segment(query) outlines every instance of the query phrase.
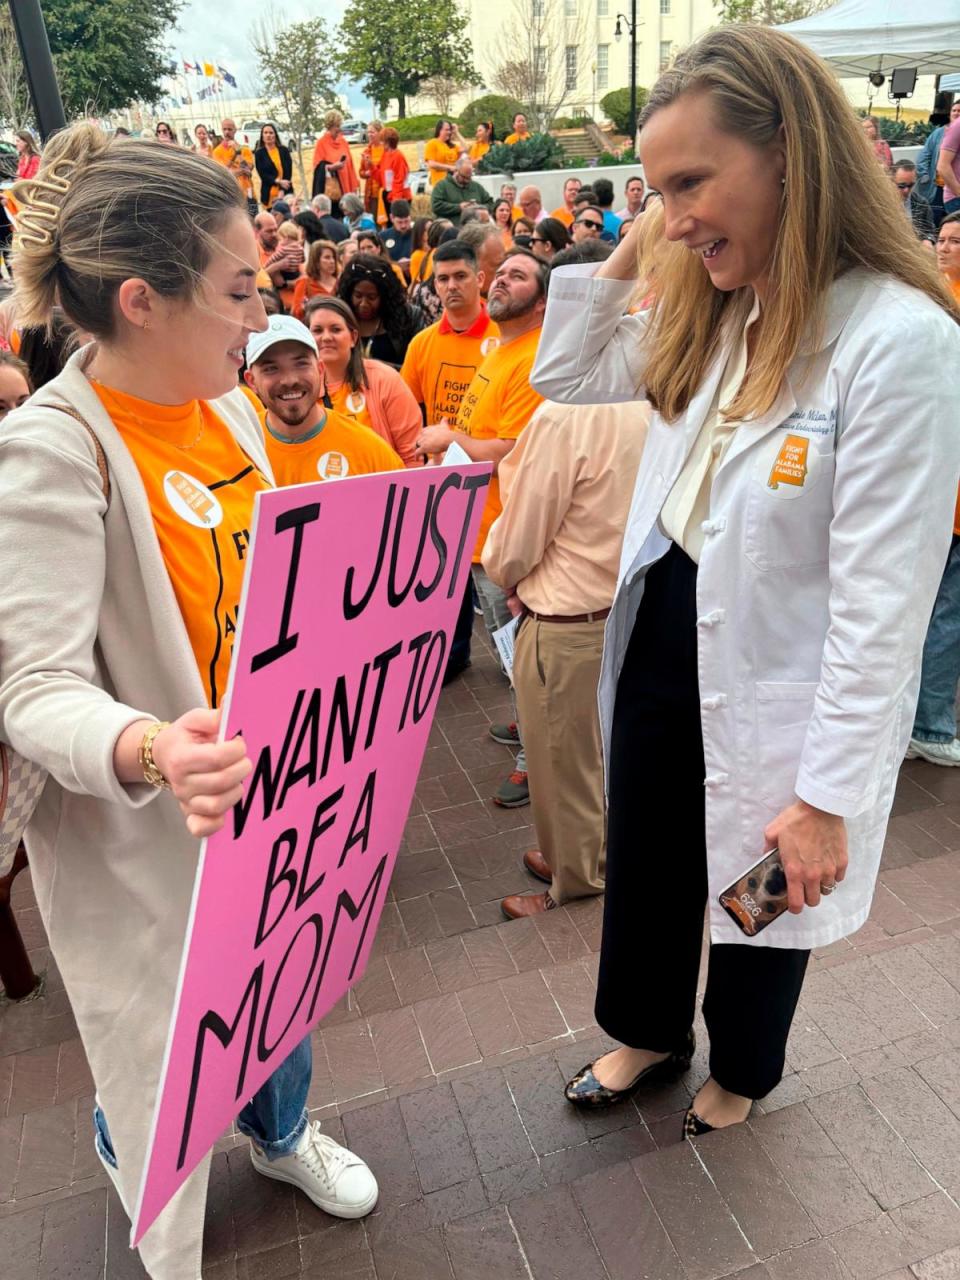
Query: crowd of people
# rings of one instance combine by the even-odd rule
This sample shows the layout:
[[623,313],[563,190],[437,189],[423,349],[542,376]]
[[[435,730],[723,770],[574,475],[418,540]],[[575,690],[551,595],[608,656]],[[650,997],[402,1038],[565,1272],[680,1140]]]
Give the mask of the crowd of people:
[[[741,1121],[778,1082],[810,951],[859,929],[868,914],[898,768],[905,754],[960,766],[955,707],[960,666],[960,439],[940,382],[902,379],[902,346],[919,342],[939,370],[960,354],[960,105],[919,165],[894,161],[869,120],[862,130],[825,65],[794,41],[771,29],[728,26],[697,40],[658,81],[640,119],[645,178],[566,180],[559,207],[546,210],[537,186],[504,183],[492,197],[472,169],[495,139],[488,123],[469,141],[443,119],[427,148],[432,216],[414,215],[396,132],[375,122],[356,166],[335,111],[316,147],[310,195],[296,192],[289,150],[269,123],[251,151],[228,119],[184,147],[163,123],[154,142],[106,137],[90,123],[68,127],[37,158],[24,143],[22,180],[13,192],[15,290],[0,306],[0,578],[0,736],[51,775],[25,837],[38,899],[96,1083],[95,1148],[126,1205],[135,1203],[201,838],[219,829],[252,770],[243,739],[217,742],[255,494],[262,488],[439,464],[452,444],[493,467],[444,680],[468,668],[477,613],[490,636],[515,622],[514,720],[488,729],[518,754],[492,798],[505,808],[531,804],[536,840],[522,864],[543,888],[503,899],[508,920],[605,893],[596,1018],[620,1044],[566,1084],[568,1103],[590,1109],[623,1101],[644,1079],[689,1068],[705,906],[712,936],[704,1006],[711,1070],[683,1122],[688,1138]],[[239,1112],[257,1171],[294,1184],[334,1217],[363,1218],[378,1201],[375,1174],[306,1115],[312,1056],[308,1038]],[[140,1253],[156,1280],[198,1280],[205,1163],[144,1237]],[[217,500],[222,519],[213,533],[178,515],[166,482],[182,468]],[[769,930],[729,919],[718,896],[746,873],[749,918],[770,910]],[[765,1016],[745,1034],[740,1010],[745,989]],[[750,867],[778,849],[775,871],[750,881]],[[519,114],[507,143],[530,134]],[[683,885],[674,902],[651,884]]]

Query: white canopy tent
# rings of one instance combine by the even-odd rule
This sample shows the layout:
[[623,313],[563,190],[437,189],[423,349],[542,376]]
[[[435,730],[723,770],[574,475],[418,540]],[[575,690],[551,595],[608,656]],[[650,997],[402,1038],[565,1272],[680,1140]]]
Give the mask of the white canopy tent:
[[839,77],[865,79],[871,72],[880,71],[887,75],[895,68],[916,68],[919,75],[934,75],[960,71],[960,0],[925,0],[921,5],[914,0],[842,0],[837,4],[807,18],[779,26],[778,30],[795,36],[829,62]]

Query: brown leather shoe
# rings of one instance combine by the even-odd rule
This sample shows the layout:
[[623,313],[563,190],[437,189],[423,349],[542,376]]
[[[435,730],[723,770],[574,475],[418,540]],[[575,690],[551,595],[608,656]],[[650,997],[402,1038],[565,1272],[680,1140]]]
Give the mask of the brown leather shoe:
[[509,919],[520,919],[554,909],[557,905],[550,896],[548,892],[543,893],[510,895],[501,901],[501,908],[505,916]]
[[525,853],[523,857],[523,864],[526,870],[535,877],[548,884],[552,884],[552,871],[541,852],[535,849]]

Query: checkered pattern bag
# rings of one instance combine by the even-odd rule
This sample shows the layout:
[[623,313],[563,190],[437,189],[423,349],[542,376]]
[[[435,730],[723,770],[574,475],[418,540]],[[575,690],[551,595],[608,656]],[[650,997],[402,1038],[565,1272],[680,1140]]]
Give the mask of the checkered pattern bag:
[[21,839],[38,803],[49,774],[42,767],[25,759],[0,741],[0,878],[5,877],[11,869]]
[[[21,756],[8,745],[0,741],[0,878],[6,876],[11,869],[20,841],[41,797],[48,775],[45,769]],[[94,444],[98,469],[100,473],[104,497],[109,501],[110,488],[105,456],[99,441],[92,429],[77,411],[70,406],[58,404],[45,406],[58,409],[75,419],[89,434]]]

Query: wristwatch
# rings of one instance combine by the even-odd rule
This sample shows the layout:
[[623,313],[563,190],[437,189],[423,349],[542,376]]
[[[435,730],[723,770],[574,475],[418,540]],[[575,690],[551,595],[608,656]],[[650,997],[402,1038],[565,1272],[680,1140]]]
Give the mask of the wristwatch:
[[170,783],[160,771],[153,759],[153,744],[158,734],[169,726],[169,722],[155,722],[145,732],[138,749],[138,761],[142,770],[145,782],[157,788],[170,789]]

